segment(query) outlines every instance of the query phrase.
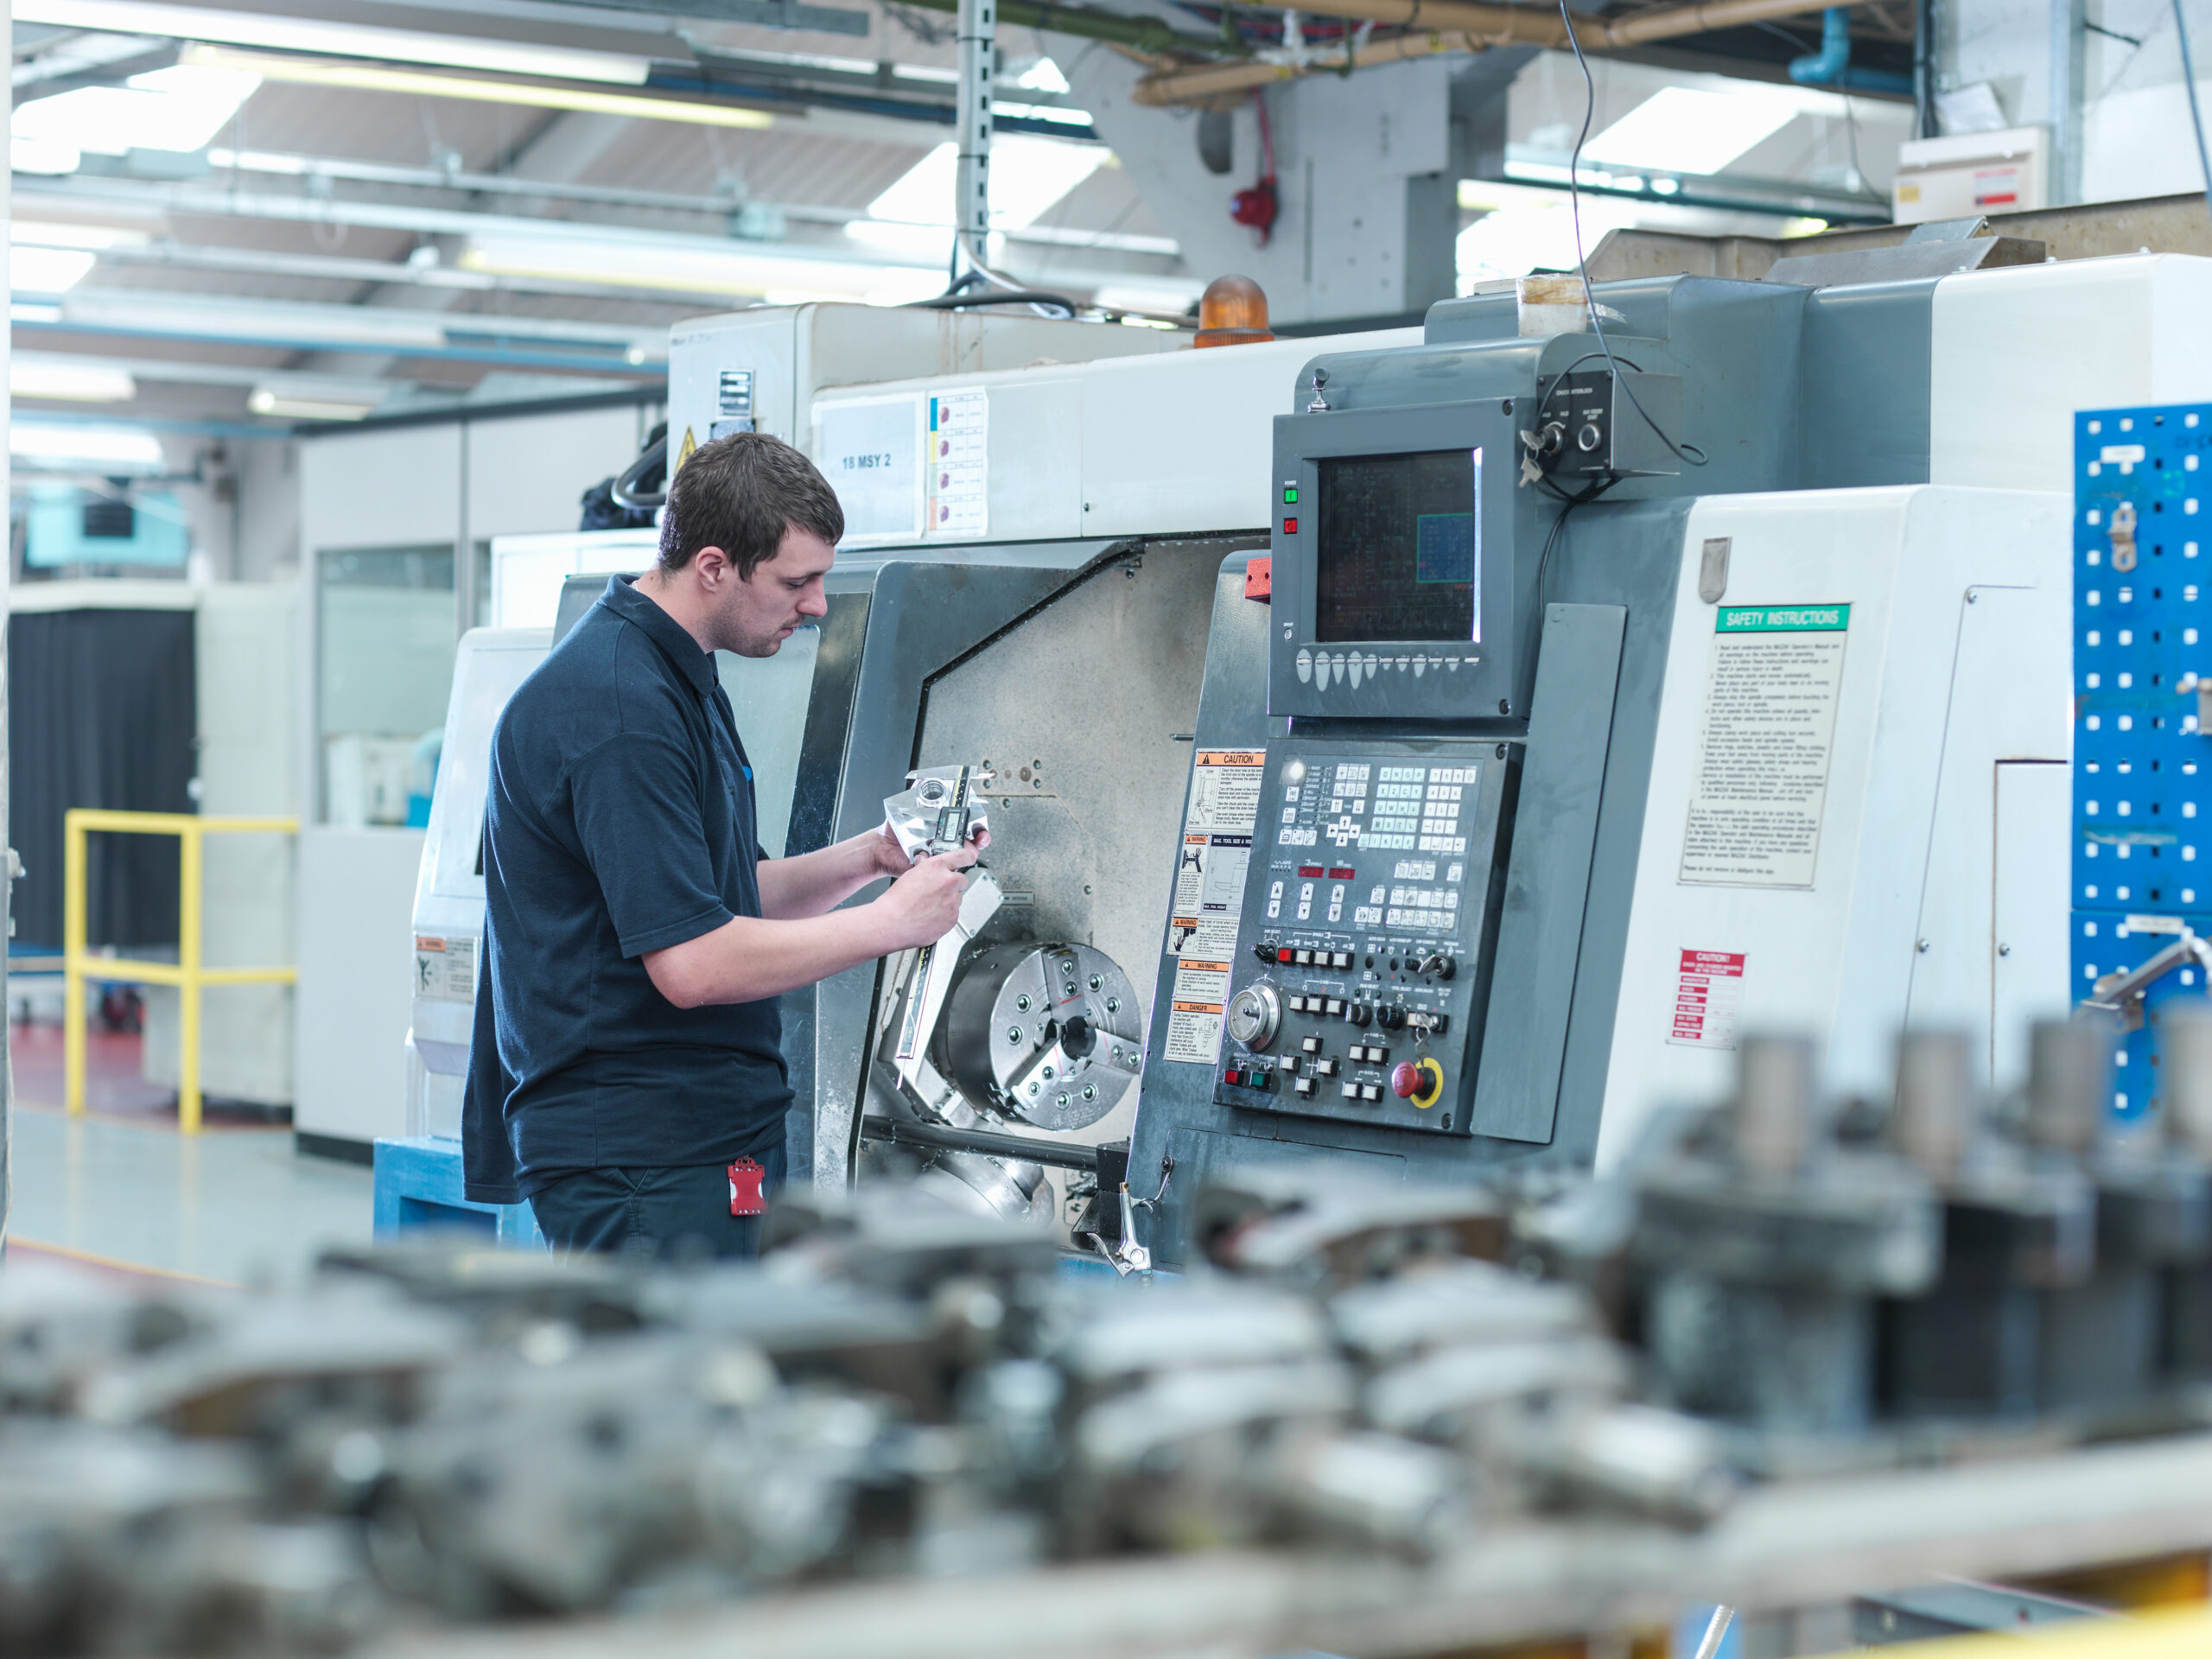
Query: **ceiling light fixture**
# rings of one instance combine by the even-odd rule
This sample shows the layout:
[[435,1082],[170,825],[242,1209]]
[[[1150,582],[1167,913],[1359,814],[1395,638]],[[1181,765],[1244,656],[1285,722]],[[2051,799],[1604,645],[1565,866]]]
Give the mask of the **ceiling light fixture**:
[[79,365],[53,359],[31,359],[16,353],[9,363],[9,391],[12,397],[101,403],[129,401],[137,396],[136,381],[127,371],[99,365]]
[[14,0],[14,21],[148,36],[624,85],[642,85],[651,70],[647,60],[627,55],[315,20],[171,5],[155,0]]
[[164,464],[161,443],[156,434],[141,428],[85,424],[52,424],[18,418],[10,423],[9,443],[11,454],[19,460],[57,468],[73,467],[108,469],[159,471]]
[[97,263],[97,254],[86,251],[17,246],[10,250],[10,278],[13,292],[50,296],[67,291],[83,279]]
[[247,71],[278,82],[586,112],[757,130],[772,126],[775,118],[767,112],[742,106],[595,91],[588,87],[502,80],[337,61],[274,57],[209,46],[188,47],[183,62],[193,67],[218,67]]
[[871,300],[895,292],[900,300],[933,296],[944,288],[941,268],[912,268],[744,251],[631,245],[575,238],[472,237],[455,262],[461,269],[493,274],[588,282],[611,286],[636,286],[727,296],[764,297],[772,293],[798,292],[848,301]]
[[324,421],[357,421],[371,414],[377,405],[373,403],[300,396],[268,386],[256,388],[249,397],[248,406],[254,414],[272,417]]
[[17,247],[101,251],[115,247],[144,245],[150,238],[143,232],[112,226],[17,219],[10,222],[10,240]]
[[25,102],[14,109],[10,126],[12,162],[20,170],[54,173],[74,172],[85,151],[120,156],[133,149],[188,153],[205,149],[261,83],[259,75],[233,66],[182,65],[130,76],[124,86],[87,86]]

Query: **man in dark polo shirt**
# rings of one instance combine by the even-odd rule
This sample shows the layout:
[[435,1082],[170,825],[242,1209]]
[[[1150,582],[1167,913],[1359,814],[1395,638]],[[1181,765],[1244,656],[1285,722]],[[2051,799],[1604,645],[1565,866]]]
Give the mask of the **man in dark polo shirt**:
[[[481,1202],[528,1201],[556,1249],[732,1256],[757,1249],[757,1217],[734,1214],[731,1163],[754,1160],[772,1191],[784,1177],[784,1118],[791,1096],[780,1047],[779,995],[871,958],[935,941],[951,928],[978,845],[912,864],[880,829],[803,856],[768,859],[758,842],[752,772],[712,652],[771,657],[796,629],[826,613],[823,583],[844,524],[836,494],[803,454],[767,435],[740,434],[701,447],[671,480],[656,568],[633,581],[613,578],[602,597],[512,696],[494,732],[484,846],[487,926],[462,1125],[467,1196]],[[870,904],[836,909],[856,891],[887,875],[893,884]]]

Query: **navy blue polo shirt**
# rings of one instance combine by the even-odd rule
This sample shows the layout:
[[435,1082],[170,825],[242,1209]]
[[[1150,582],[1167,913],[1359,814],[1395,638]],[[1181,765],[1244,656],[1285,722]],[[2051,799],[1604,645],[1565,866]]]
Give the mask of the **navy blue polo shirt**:
[[494,732],[484,846],[487,934],[462,1119],[467,1195],[478,1202],[512,1203],[561,1174],[582,1169],[721,1164],[776,1144],[791,1096],[782,1055],[778,1000],[679,1010],[655,988],[640,957],[712,931],[738,915],[760,917],[757,830],[752,773],[712,658],[661,607],[620,576],[509,701]]

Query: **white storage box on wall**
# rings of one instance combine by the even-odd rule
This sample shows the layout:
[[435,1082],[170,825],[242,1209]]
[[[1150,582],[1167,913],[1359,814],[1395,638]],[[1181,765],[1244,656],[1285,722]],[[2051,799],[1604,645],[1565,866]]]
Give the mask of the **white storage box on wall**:
[[1908,224],[2039,209],[2047,205],[2046,160],[2049,143],[2047,128],[2029,126],[1908,141],[1900,146],[1893,189],[1893,218],[1897,223]]

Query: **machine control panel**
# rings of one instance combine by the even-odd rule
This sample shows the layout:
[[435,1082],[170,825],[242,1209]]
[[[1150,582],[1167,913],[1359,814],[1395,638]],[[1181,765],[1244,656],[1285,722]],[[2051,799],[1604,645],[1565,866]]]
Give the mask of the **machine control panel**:
[[1494,741],[1291,739],[1270,749],[1224,1018],[1224,1046],[1214,1098],[1223,1105],[1447,1133],[1466,1133],[1472,1038],[1484,1007],[1496,926],[1500,829],[1511,761]]

